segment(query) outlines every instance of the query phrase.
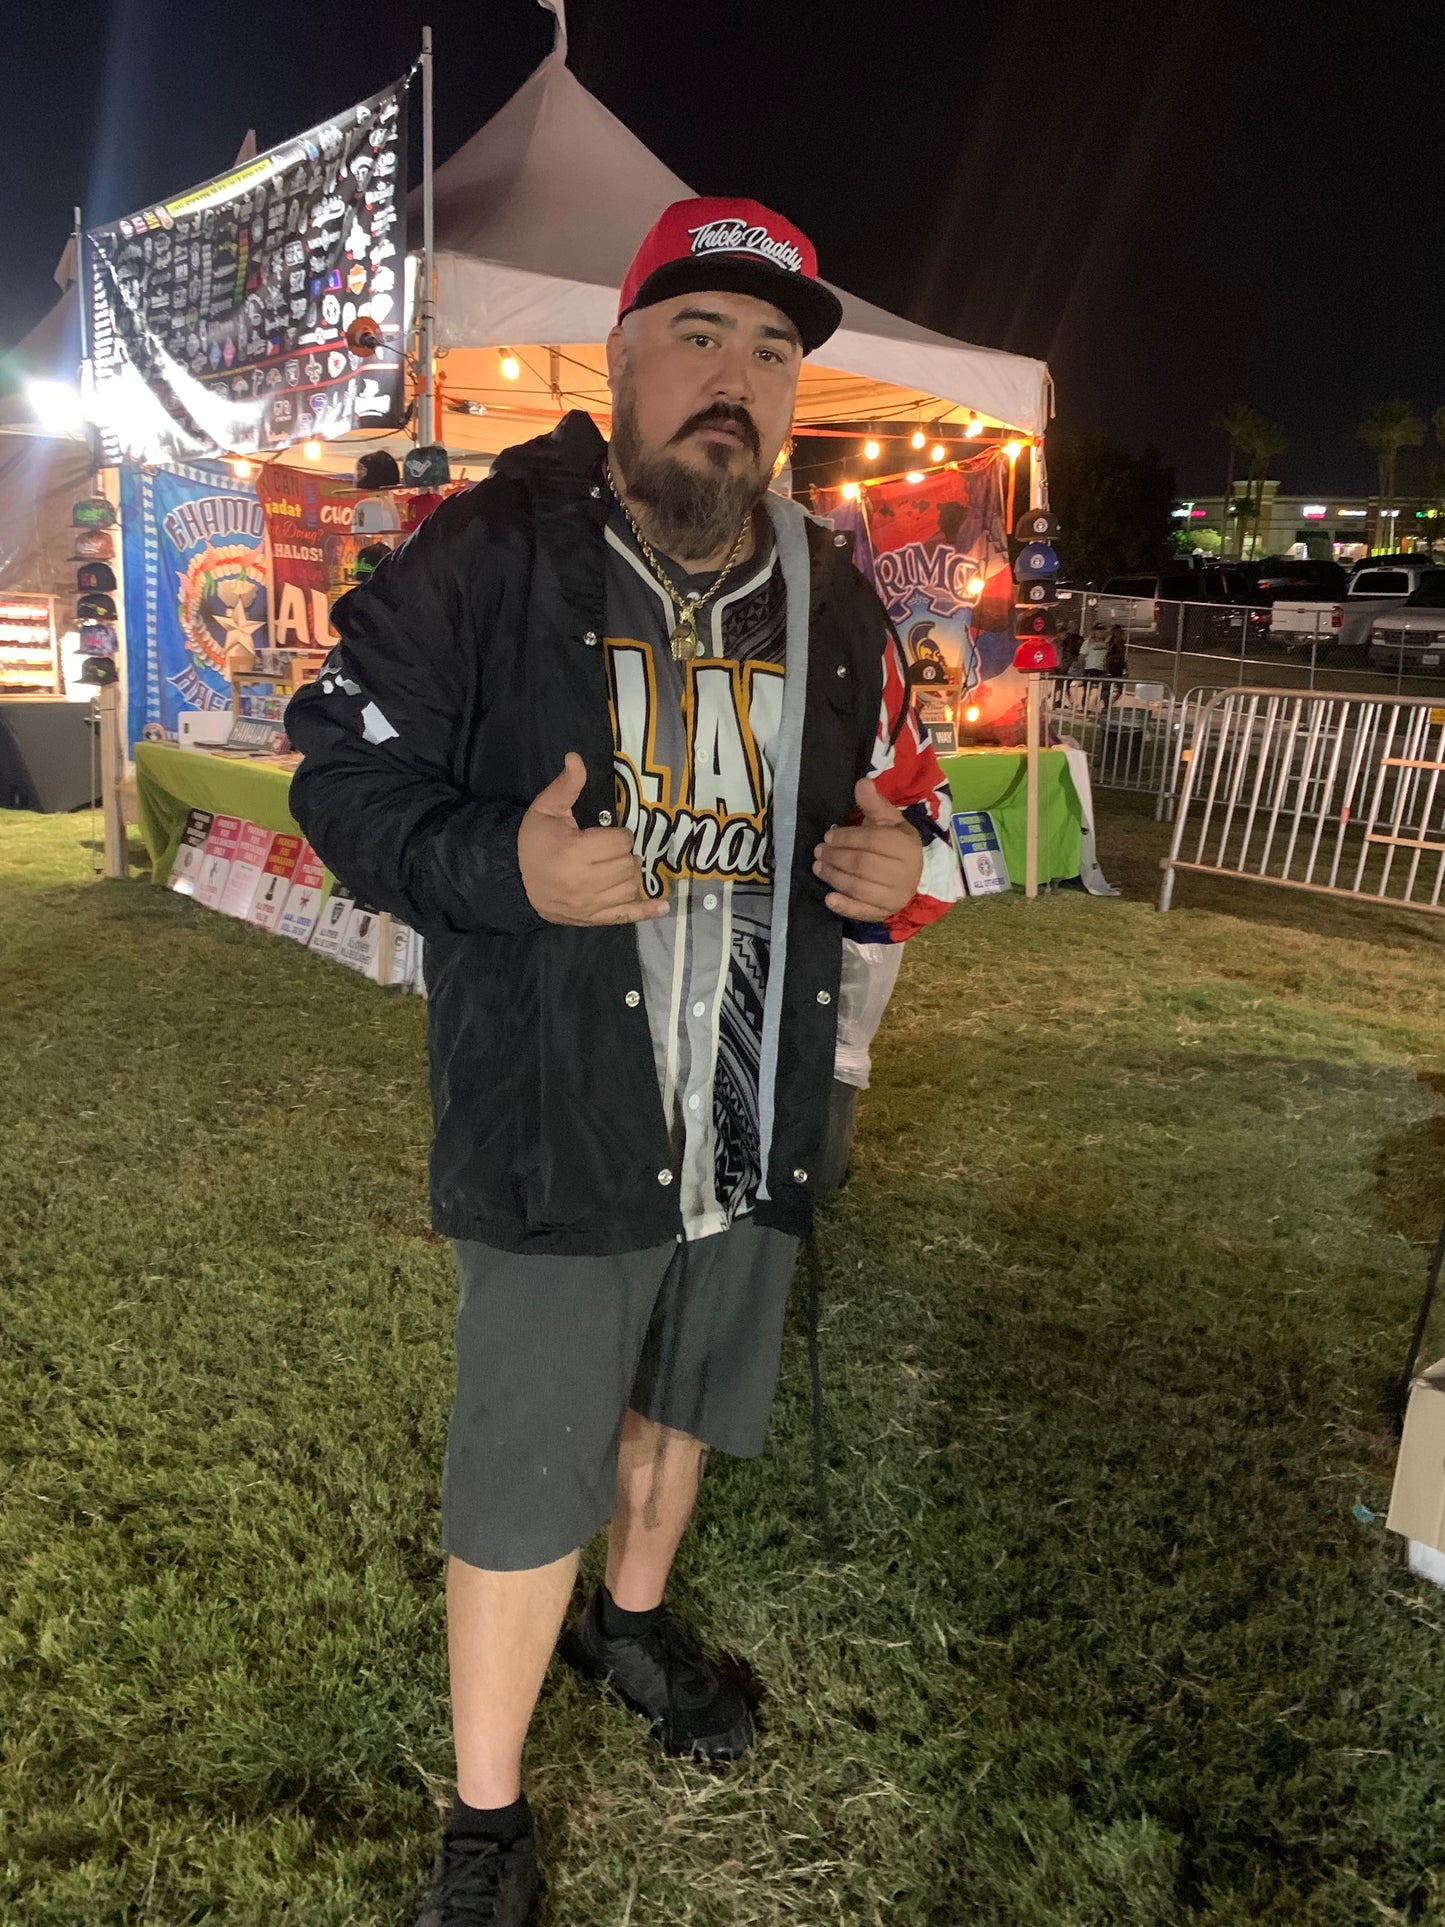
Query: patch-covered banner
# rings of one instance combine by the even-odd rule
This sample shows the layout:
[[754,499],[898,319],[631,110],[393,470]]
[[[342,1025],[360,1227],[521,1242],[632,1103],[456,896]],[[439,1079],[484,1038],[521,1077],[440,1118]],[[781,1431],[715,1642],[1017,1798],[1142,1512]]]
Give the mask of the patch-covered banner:
[[225,669],[227,647],[240,640],[257,649],[267,646],[267,585],[264,516],[254,489],[221,464],[198,464],[151,471],[127,467],[121,470],[129,740],[132,744],[144,735],[175,738],[179,710],[230,708],[231,692]]
[[942,470],[915,484],[904,479],[868,486],[855,501],[844,501],[839,491],[814,491],[819,508],[837,528],[855,533],[855,561],[873,584],[896,628],[911,662],[934,662],[946,670],[951,698],[967,698],[990,723],[1014,710],[1024,694],[1023,680],[1013,668],[1013,586],[1005,527],[1006,459],[1001,456],[981,458],[975,467]]
[[345,330],[360,311],[372,316],[390,346],[403,340],[406,243],[405,82],[194,190],[85,234],[84,296],[88,305],[92,373],[87,412],[99,427],[107,460],[168,461],[225,452],[277,449],[308,437],[335,438],[353,428],[397,426],[404,410],[403,356],[393,352],[360,362],[346,349]]

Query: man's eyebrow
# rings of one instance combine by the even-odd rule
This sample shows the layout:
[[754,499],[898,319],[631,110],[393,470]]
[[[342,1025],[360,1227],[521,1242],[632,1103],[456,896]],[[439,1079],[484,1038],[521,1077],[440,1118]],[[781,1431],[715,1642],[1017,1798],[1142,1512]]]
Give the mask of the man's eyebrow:
[[[696,307],[689,307],[675,312],[671,317],[671,323],[701,322],[726,330],[735,329],[738,324],[735,317],[724,312],[704,310]],[[779,326],[771,324],[760,324],[756,331],[764,339],[785,341],[794,346],[801,346],[801,338],[797,330],[790,324]]]

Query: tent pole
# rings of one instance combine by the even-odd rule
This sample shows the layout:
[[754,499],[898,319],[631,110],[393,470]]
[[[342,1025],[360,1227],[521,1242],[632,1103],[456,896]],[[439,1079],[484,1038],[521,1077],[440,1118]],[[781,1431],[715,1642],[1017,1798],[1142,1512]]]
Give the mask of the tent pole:
[[423,25],[421,58],[423,98],[423,249],[420,318],[420,402],[417,439],[430,446],[439,440],[435,401],[435,307],[433,169],[434,152],[432,28]]

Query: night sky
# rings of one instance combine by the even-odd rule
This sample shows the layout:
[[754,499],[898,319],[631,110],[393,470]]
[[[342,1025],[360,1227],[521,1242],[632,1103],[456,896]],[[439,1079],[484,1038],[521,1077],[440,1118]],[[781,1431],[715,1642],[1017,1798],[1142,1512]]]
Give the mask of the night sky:
[[[823,272],[855,293],[958,337],[1048,359],[1064,426],[1159,450],[1190,493],[1222,486],[1225,446],[1209,424],[1222,405],[1241,399],[1285,425],[1291,445],[1279,468],[1286,487],[1324,494],[1367,486],[1374,466],[1353,430],[1371,404],[1400,395],[1425,414],[1445,403],[1445,117],[1440,107],[1445,5],[1416,0],[1386,8],[1324,0],[1198,0],[1191,5],[899,0],[875,7],[703,0],[573,0],[569,13],[572,69],[660,158],[701,192],[748,193],[791,214],[816,240]],[[435,29],[439,162],[503,102],[550,47],[552,20],[531,0],[255,1],[113,0],[110,6],[13,0],[6,10],[7,100],[1,123],[0,344],[11,345],[46,311],[75,201],[92,223],[116,217],[225,169],[249,125],[267,147],[383,85],[411,64],[423,18]]]

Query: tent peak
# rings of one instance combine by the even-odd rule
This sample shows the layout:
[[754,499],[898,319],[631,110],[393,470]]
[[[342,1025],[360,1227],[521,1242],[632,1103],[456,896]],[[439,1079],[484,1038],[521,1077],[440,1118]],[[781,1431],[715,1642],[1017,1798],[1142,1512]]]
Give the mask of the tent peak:
[[567,54],[568,40],[565,9],[565,0],[539,0],[539,4],[546,10],[554,14],[556,21],[553,47],[551,51],[551,58],[565,65]]

